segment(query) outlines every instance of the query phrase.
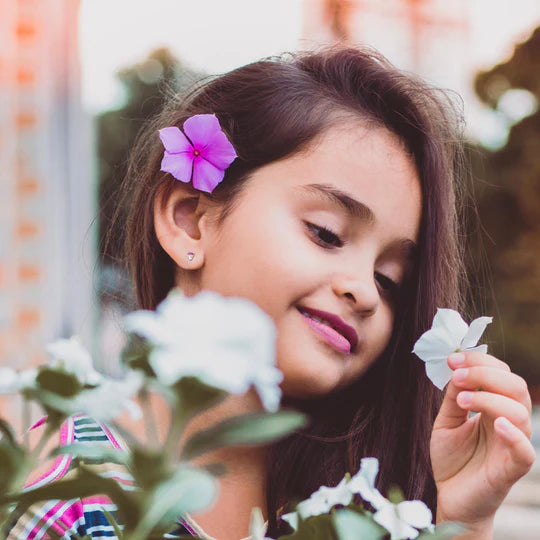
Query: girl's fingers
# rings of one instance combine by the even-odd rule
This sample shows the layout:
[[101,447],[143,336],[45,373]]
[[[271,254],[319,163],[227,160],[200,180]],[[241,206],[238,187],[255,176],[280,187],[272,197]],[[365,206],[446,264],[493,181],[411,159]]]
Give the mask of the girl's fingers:
[[490,367],[506,371],[511,371],[508,364],[488,354],[484,354],[479,352],[469,352],[465,353],[454,353],[448,357],[448,365],[453,369],[462,367],[483,366]]
[[494,422],[494,429],[506,444],[511,454],[512,460],[506,463],[506,471],[510,481],[515,481],[529,471],[532,466],[535,459],[535,451],[530,441],[521,430],[514,425],[505,417],[498,417]]
[[456,401],[457,396],[461,390],[451,381],[447,387],[443,401],[435,422],[434,427],[437,429],[450,429],[458,427],[468,420],[468,411],[459,406]]
[[452,380],[454,384],[462,390],[464,389],[473,390],[481,389],[488,392],[502,395],[513,399],[524,405],[529,413],[533,410],[530,396],[526,382],[522,377],[511,372],[501,372],[501,369],[494,369],[493,367],[479,366],[468,367],[457,368],[452,375]]
[[510,398],[501,395],[483,391],[462,391],[457,396],[456,401],[458,406],[468,411],[479,412],[494,418],[503,416],[523,432],[527,438],[531,438],[531,424],[529,411],[524,405]]

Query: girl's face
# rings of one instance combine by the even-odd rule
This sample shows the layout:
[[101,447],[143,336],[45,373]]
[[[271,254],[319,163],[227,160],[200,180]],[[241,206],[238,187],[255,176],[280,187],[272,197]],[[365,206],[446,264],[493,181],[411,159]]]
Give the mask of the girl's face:
[[[367,128],[351,123],[339,128],[332,128],[305,152],[263,167],[254,173],[237,201],[237,205],[220,229],[205,244],[205,262],[201,270],[201,288],[213,290],[227,296],[242,296],[254,301],[273,318],[277,328],[277,364],[284,374],[282,389],[286,395],[298,397],[320,396],[353,382],[378,358],[388,344],[394,323],[395,301],[399,288],[412,264],[411,258],[418,237],[421,212],[421,189],[416,168],[398,138],[384,128]],[[324,323],[314,321],[301,312],[305,309],[324,311],[337,317],[352,328],[347,338]],[[355,334],[358,343],[347,353]]]

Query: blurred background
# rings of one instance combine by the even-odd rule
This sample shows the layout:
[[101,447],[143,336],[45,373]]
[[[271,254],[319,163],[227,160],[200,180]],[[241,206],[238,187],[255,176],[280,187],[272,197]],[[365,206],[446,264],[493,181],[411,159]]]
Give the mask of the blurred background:
[[[131,301],[128,278],[120,271],[118,242],[104,251],[104,236],[117,203],[114,197],[124,173],[128,151],[142,122],[161,107],[164,88],[173,86],[182,92],[201,76],[220,73],[265,56],[337,42],[362,43],[377,48],[399,67],[418,73],[434,84],[454,91],[463,98],[474,198],[468,205],[469,216],[479,218],[468,234],[468,257],[475,299],[494,320],[488,335],[490,350],[528,380],[535,402],[540,405],[540,114],[540,2],[536,0],[151,0],[0,0],[0,303],[0,363],[19,368],[43,362],[43,344],[76,333],[92,352],[99,368],[113,375],[118,368],[116,357],[123,344],[119,322]],[[540,538],[540,472],[536,469],[513,490],[498,519],[498,538]],[[7,415],[29,415],[15,402],[0,404]],[[536,412],[536,445],[540,448],[540,421]]]

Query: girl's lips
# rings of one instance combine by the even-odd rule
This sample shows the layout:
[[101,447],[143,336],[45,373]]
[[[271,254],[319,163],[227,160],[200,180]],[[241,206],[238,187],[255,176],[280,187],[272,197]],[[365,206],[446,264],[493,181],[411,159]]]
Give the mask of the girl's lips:
[[[338,316],[327,312],[307,308],[299,307],[298,309],[312,329],[322,336],[328,342],[338,350],[345,354],[349,354],[355,350],[358,340],[357,332],[352,327],[348,325]],[[313,315],[328,322],[328,324],[312,319],[307,315]]]

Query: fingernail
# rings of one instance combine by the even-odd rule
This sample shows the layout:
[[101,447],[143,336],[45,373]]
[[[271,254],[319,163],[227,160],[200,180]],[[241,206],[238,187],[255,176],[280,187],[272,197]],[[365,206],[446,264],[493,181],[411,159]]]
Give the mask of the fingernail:
[[459,367],[463,365],[465,361],[465,355],[462,353],[452,353],[448,358],[448,359],[453,367],[455,368]]
[[464,382],[466,379],[469,373],[469,369],[467,368],[459,368],[454,371],[453,376],[453,380],[456,382]]
[[495,421],[497,428],[505,435],[510,438],[515,438],[515,432],[516,428],[507,418],[503,417],[498,417]]
[[473,397],[473,392],[463,391],[465,392],[460,392],[457,397],[458,404],[461,406],[467,407],[471,405]]

